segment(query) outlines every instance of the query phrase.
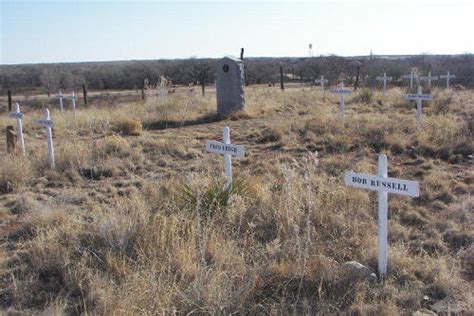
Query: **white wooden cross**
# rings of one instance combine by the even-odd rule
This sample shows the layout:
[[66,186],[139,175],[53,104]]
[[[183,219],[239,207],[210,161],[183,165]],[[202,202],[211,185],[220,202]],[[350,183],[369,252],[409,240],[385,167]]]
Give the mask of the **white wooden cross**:
[[417,76],[413,71],[409,74],[411,75],[404,75],[403,78],[405,79],[409,79],[410,81],[410,89],[413,89],[413,80],[417,78]]
[[226,180],[225,190],[231,188],[232,184],[232,165],[231,156],[245,157],[245,148],[240,145],[235,145],[230,143],[230,130],[228,126],[225,126],[223,130],[223,142],[213,141],[206,141],[206,151],[210,152],[222,154],[224,155],[224,168]]
[[342,117],[344,117],[345,107],[345,100],[344,96],[347,94],[352,94],[352,91],[348,89],[344,89],[344,84],[345,83],[341,82],[339,88],[331,89],[330,91],[331,93],[340,95],[340,112]]
[[387,273],[388,253],[388,193],[392,193],[415,197],[419,196],[419,182],[397,179],[388,177],[387,162],[387,158],[385,154],[379,154],[378,159],[378,175],[373,175],[358,173],[351,171],[345,172],[345,185],[358,188],[362,188],[377,191],[378,197],[378,267],[379,275],[383,276]]
[[420,81],[427,81],[428,83],[428,87],[430,90],[431,86],[431,82],[434,81],[438,80],[438,76],[431,76],[431,72],[432,71],[428,72],[428,76],[420,76]]
[[417,127],[420,128],[422,111],[422,101],[432,100],[432,95],[426,94],[422,94],[422,89],[421,85],[419,85],[416,94],[409,94],[405,95],[405,99],[408,100],[416,100],[417,102],[417,110],[416,115],[417,123]]
[[75,93],[73,90],[71,96],[64,97],[67,99],[70,99],[72,102],[74,117],[76,113],[76,98]]
[[63,104],[63,99],[64,97],[61,89],[58,95],[55,96],[58,98],[59,98],[60,107],[61,111],[64,111]]
[[44,114],[45,112],[45,118],[43,119],[37,119],[36,122],[37,125],[45,128],[46,130],[47,137],[48,151],[48,158],[50,166],[50,168],[54,170],[55,169],[54,150],[53,145],[52,132],[53,122],[50,116],[50,113],[48,109],[45,109]]
[[329,82],[328,81],[327,79],[324,79],[324,74],[323,76],[322,74],[320,79],[317,79],[314,81],[316,85],[318,82],[321,86],[321,88],[324,92],[324,84]]
[[383,81],[383,90],[385,93],[386,89],[386,85],[387,81],[391,81],[393,79],[392,77],[388,77],[386,74],[386,73],[385,71],[383,76],[380,76],[376,77],[376,80],[381,81]]
[[450,88],[449,82],[450,84],[450,79],[454,79],[456,77],[455,75],[451,75],[449,71],[448,70],[447,75],[439,75],[440,79],[446,79],[447,90],[448,89]]
[[25,148],[24,137],[23,133],[22,126],[23,113],[21,113],[19,104],[17,102],[15,106],[15,111],[9,113],[9,117],[17,119],[16,120],[17,138],[19,139],[21,152],[22,152],[22,155],[25,155]]

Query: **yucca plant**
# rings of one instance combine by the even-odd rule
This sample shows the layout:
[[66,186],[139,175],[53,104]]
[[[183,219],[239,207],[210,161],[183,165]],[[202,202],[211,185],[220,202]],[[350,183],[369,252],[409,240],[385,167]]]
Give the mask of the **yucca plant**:
[[369,104],[372,102],[373,96],[373,92],[368,89],[362,89],[356,97],[356,102],[360,102],[362,103]]
[[222,181],[215,177],[211,181],[209,186],[203,190],[199,188],[194,188],[186,184],[184,184],[180,190],[179,198],[184,201],[188,209],[193,212],[199,210],[201,217],[210,218],[224,211],[231,201],[233,196],[237,195],[241,195],[245,193],[247,189],[247,186],[243,179],[234,179],[232,185],[227,189]]

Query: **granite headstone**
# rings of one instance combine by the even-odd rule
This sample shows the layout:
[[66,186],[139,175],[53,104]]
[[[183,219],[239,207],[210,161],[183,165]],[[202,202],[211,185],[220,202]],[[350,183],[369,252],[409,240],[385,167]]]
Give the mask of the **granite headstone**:
[[239,111],[244,110],[245,106],[244,89],[244,83],[245,85],[243,63],[240,59],[233,57],[224,57],[218,62],[217,69],[217,80],[216,84],[217,104],[217,115],[222,116],[227,115]]

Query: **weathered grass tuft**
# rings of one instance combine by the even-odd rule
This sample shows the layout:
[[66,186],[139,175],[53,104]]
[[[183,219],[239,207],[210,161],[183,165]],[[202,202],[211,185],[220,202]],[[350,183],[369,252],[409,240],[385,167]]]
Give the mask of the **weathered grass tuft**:
[[112,129],[112,131],[121,135],[128,136],[139,136],[142,132],[142,124],[140,121],[132,119],[127,118],[123,118],[121,119],[117,119],[112,125],[111,131]]
[[27,183],[31,176],[32,170],[31,164],[28,159],[17,155],[11,155],[3,156],[0,161],[0,192],[4,193],[16,191],[17,190]]

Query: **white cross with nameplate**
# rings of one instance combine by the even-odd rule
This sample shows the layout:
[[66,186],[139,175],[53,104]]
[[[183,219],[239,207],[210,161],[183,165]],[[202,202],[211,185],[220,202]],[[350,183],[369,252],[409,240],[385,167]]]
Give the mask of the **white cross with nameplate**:
[[321,86],[321,88],[324,92],[324,84],[329,82],[328,81],[327,79],[324,79],[324,75],[321,75],[320,79],[317,79],[314,81],[316,85],[318,82]]
[[393,78],[389,76],[386,75],[386,73],[385,71],[383,76],[380,76],[376,77],[376,80],[381,81],[383,81],[383,90],[386,91],[386,85],[387,81],[391,81]]
[[335,94],[340,95],[340,112],[342,117],[344,117],[345,113],[345,100],[344,96],[347,94],[348,95],[352,94],[352,91],[348,89],[344,89],[344,84],[345,83],[341,82],[339,88],[335,88],[330,90],[331,93]]
[[25,155],[25,148],[24,137],[22,127],[23,113],[21,113],[19,103],[15,103],[15,111],[9,113],[9,117],[12,118],[16,118],[17,135],[18,140],[19,138],[21,153],[22,151],[22,155]]
[[448,70],[447,75],[439,75],[440,79],[446,79],[447,90],[448,89],[450,88],[450,79],[454,79],[456,77],[455,75],[451,75],[449,71]]
[[54,170],[55,169],[54,150],[53,144],[52,133],[53,122],[50,116],[50,113],[48,109],[45,109],[44,114],[45,112],[45,118],[43,119],[37,119],[36,122],[37,125],[45,128],[46,130],[48,149],[48,159],[50,166],[50,168]]
[[417,102],[417,110],[416,115],[417,123],[417,127],[420,128],[422,111],[422,102],[425,101],[432,100],[432,95],[426,94],[422,94],[422,89],[421,85],[419,85],[416,94],[409,94],[405,95],[405,100],[416,100]]
[[378,267],[379,275],[383,276],[387,273],[388,253],[388,193],[417,197],[419,196],[419,182],[397,179],[388,177],[387,162],[387,156],[384,154],[379,154],[378,159],[378,174],[377,176],[349,171],[345,173],[345,185],[357,188],[361,188],[376,191],[378,195]]
[[64,97],[67,99],[70,99],[72,102],[74,117],[76,113],[76,98],[75,93],[73,90],[71,96]]
[[431,72],[432,71],[428,72],[428,76],[420,76],[420,81],[427,81],[428,83],[428,88],[431,88],[431,82],[434,81],[438,80],[438,76],[431,76]]
[[60,90],[58,95],[56,95],[56,99],[57,98],[59,99],[60,107],[60,108],[62,112],[64,111],[63,104],[63,100],[64,96],[63,95],[62,90]]
[[223,142],[213,141],[206,141],[206,151],[214,153],[223,154],[224,156],[224,168],[226,180],[226,184],[225,188],[227,189],[231,188],[232,184],[232,163],[231,156],[245,157],[245,148],[240,145],[235,145],[230,143],[230,130],[228,126],[225,126],[223,130]]

